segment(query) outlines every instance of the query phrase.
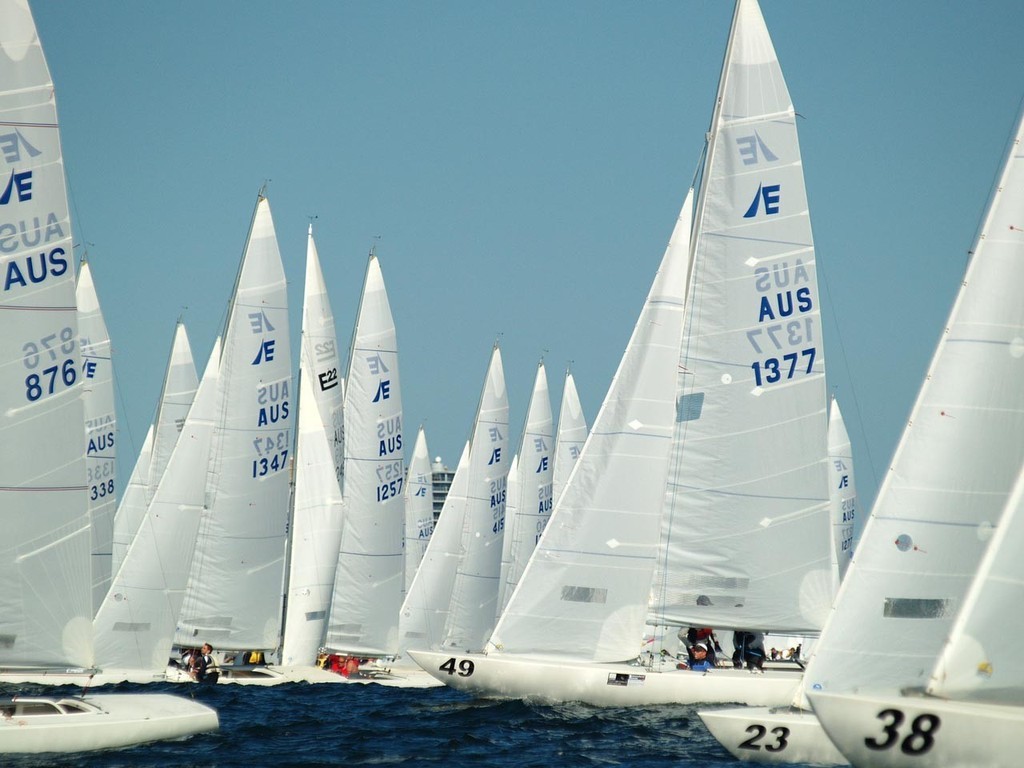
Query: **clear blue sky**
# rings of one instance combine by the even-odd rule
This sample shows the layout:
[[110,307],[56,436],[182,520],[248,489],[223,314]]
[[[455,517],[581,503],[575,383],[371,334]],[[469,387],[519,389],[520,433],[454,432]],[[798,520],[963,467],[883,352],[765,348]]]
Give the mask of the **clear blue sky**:
[[[85,243],[113,343],[120,404],[120,470],[125,481],[154,412],[175,320],[183,314],[201,370],[222,322],[258,189],[265,179],[290,287],[294,337],[299,329],[307,217],[316,215],[315,232],[343,348],[347,347],[369,249],[376,243],[397,324],[407,434],[425,422],[430,450],[453,466],[470,427],[492,344],[500,335],[512,410],[513,440],[517,441],[538,358],[546,359],[556,409],[565,367],[571,362],[588,420],[592,423],[646,294],[702,149],[732,13],[732,0],[352,2],[30,0],[55,82],[77,242]],[[1024,90],[1024,5],[1018,0],[965,4],[922,1],[798,2],[763,0],[762,7],[797,109],[826,323],[827,372],[852,432],[860,497],[873,499],[943,327]]]

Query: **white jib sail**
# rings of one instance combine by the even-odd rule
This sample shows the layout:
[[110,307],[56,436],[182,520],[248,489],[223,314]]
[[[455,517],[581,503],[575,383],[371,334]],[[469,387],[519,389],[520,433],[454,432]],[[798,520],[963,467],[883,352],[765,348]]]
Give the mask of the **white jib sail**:
[[97,666],[107,672],[115,670],[145,670],[163,672],[171,655],[175,631],[189,577],[206,496],[206,476],[209,464],[214,423],[218,413],[218,385],[221,346],[217,339],[175,447],[160,478],[151,501],[140,522],[94,621]]
[[155,416],[117,509],[114,521],[112,563],[112,573],[116,573],[150,503],[180,435],[197,390],[198,380],[190,344],[184,324],[179,320],[176,324],[169,358]]
[[687,280],[692,204],[692,189],[686,198],[649,293],[590,434],[523,575],[492,635],[490,645],[499,650],[609,662],[634,658],[639,651],[657,549],[675,401],[675,377],[683,319],[683,301]]
[[1024,549],[1024,470],[1021,470],[995,533],[969,590],[929,682],[928,691],[932,695],[960,700],[974,700],[1017,706],[1024,706],[1024,665],[1020,652],[1020,639],[1024,630],[1024,617],[1019,609],[1024,601],[1024,562],[1019,555]]
[[298,412],[288,584],[280,663],[288,665],[313,665],[323,640],[333,587],[342,527],[342,494],[340,484],[342,473],[342,423],[343,395],[334,319],[310,226],[307,244],[299,386]]
[[403,602],[400,619],[400,650],[433,650],[440,647],[449,611],[450,598],[461,546],[463,523],[469,479],[469,465],[470,443],[466,442],[441,511],[423,557]]

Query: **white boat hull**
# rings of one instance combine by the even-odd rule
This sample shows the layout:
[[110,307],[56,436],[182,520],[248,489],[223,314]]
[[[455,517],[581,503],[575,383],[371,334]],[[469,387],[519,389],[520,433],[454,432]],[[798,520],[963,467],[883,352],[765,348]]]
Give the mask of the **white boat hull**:
[[106,670],[97,672],[79,669],[54,670],[20,670],[8,668],[0,672],[0,684],[9,685],[22,685],[29,684],[55,686],[72,685],[88,688],[124,683],[145,684],[165,681],[164,675],[150,670]]
[[1017,766],[1021,764],[1020,734],[1024,731],[1024,707],[952,701],[921,696],[829,694],[812,692],[808,694],[826,732],[854,766],[937,768],[1000,766]]
[[118,748],[162,740],[182,738],[205,732],[214,731],[220,726],[216,710],[189,699],[169,694],[101,694],[82,697],[19,697],[0,704],[0,754],[66,752],[76,752]]
[[697,712],[713,737],[736,758],[742,761],[778,764],[811,763],[818,765],[847,765],[848,761],[828,737],[814,713],[790,708],[747,707],[715,710],[706,710]]
[[596,664],[515,656],[471,654],[455,655],[430,651],[410,651],[409,655],[428,672],[449,687],[480,697],[531,699],[544,702],[579,701],[598,706],[620,707],[675,703],[740,703],[765,706],[783,706],[791,701],[801,678],[799,670],[774,670],[755,674],[742,670],[723,668],[702,672],[675,669],[660,671],[624,664]]
[[[217,683],[256,686],[271,686],[290,683],[325,684],[377,684],[387,687],[398,687],[417,688],[438,687],[443,684],[421,669],[366,668],[357,675],[348,677],[314,666],[284,666],[269,665],[237,668],[230,666],[219,667],[220,674]],[[178,683],[196,683],[185,670],[172,666],[167,669],[167,681]]]

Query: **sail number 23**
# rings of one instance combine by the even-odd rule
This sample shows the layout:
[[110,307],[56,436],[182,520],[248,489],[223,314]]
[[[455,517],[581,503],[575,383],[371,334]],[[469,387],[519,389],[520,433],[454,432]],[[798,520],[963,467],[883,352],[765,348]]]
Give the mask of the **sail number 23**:
[[446,672],[450,675],[458,675],[462,677],[467,677],[472,675],[475,670],[475,665],[473,661],[469,659],[463,659],[458,662],[456,658],[452,657],[439,666],[439,670]]
[[[789,729],[785,727],[775,727],[770,730],[760,724],[751,724],[744,731],[752,736],[740,744],[738,748],[756,751],[763,749],[769,752],[782,752],[788,745]],[[770,734],[769,739],[764,738]]]

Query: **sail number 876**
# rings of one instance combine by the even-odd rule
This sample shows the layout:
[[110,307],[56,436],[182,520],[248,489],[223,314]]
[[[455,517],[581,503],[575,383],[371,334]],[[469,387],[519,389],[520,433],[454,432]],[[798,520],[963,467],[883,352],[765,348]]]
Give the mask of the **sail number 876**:
[[775,383],[785,379],[791,379],[798,374],[811,374],[816,354],[816,349],[812,347],[800,351],[786,354],[780,358],[772,357],[752,363],[756,386]]

